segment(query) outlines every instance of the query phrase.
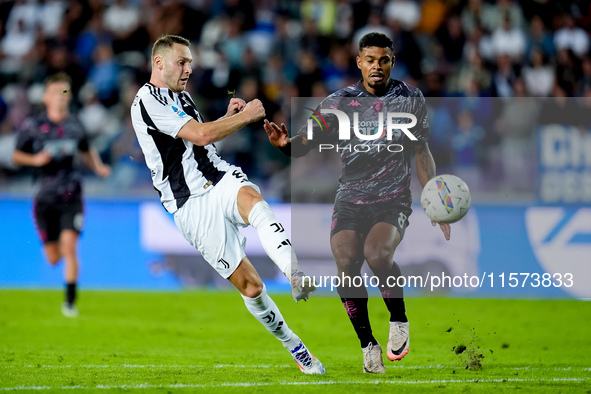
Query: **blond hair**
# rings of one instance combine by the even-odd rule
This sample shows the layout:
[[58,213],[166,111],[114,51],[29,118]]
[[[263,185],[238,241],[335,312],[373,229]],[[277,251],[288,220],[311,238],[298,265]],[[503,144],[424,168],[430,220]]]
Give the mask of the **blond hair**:
[[153,64],[155,56],[162,54],[162,52],[166,50],[171,49],[174,44],[178,44],[183,45],[190,48],[190,42],[183,37],[175,35],[164,35],[157,39],[153,46],[152,50],[151,59]]

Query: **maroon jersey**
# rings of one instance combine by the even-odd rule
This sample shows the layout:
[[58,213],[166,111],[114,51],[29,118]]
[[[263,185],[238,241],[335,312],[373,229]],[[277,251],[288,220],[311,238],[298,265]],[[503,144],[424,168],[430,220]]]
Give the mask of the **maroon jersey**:
[[56,203],[81,201],[82,197],[81,178],[81,172],[75,167],[74,160],[77,151],[88,151],[89,147],[87,136],[81,123],[73,116],[69,116],[59,124],[51,122],[45,113],[44,115],[28,118],[18,135],[16,149],[26,153],[35,154],[45,150],[52,156],[52,160],[47,165],[37,168],[35,172],[36,185],[35,198],[36,202]]
[[[322,101],[318,108],[314,111],[317,121],[312,122],[313,137],[310,141],[308,125],[302,126],[298,133],[309,140],[311,149],[322,149],[332,145],[337,152],[341,154],[343,167],[336,198],[341,201],[359,204],[366,204],[396,199],[400,203],[410,208],[411,202],[410,184],[411,174],[410,158],[413,144],[428,142],[429,130],[425,100],[420,90],[397,80],[390,80],[386,92],[383,96],[376,96],[366,91],[361,81],[335,92]],[[387,128],[388,113],[402,113],[415,115],[417,122],[415,126],[407,129],[417,140],[413,141],[402,129],[394,129],[388,137]],[[350,121],[350,139],[339,139],[339,120],[337,115],[321,112],[328,109],[336,109],[345,113]],[[398,117],[391,119],[391,123],[405,124],[411,122],[410,118]],[[362,135],[376,137],[371,140],[363,139],[356,135],[354,128]],[[380,112],[383,118],[380,129]]]

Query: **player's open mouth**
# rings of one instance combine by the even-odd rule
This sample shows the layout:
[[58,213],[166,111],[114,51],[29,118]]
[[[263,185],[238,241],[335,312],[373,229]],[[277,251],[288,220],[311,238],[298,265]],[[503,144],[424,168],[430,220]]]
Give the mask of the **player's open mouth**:
[[183,78],[179,80],[183,83],[187,83],[187,82],[189,78]]
[[375,82],[378,82],[383,80],[384,78],[384,76],[380,74],[381,75],[370,75],[370,79]]

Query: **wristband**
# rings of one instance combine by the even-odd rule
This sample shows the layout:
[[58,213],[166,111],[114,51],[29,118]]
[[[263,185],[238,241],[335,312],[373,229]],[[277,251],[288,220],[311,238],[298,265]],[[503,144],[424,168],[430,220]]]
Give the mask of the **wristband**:
[[283,153],[283,154],[289,157],[291,157],[291,142],[288,142],[285,146],[277,148]]

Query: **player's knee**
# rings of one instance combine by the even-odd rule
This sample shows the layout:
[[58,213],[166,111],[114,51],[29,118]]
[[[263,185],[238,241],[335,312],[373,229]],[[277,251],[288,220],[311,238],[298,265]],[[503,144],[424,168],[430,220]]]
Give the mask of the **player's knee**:
[[47,257],[48,263],[53,266],[57,265],[59,262],[61,258],[61,255],[56,253],[51,253],[53,254],[48,254]]
[[359,257],[355,254],[351,254],[349,255],[345,255],[335,256],[336,263],[339,273],[339,275],[342,274],[350,276],[360,273],[360,261]]
[[76,259],[77,251],[76,245],[71,243],[66,243],[61,245],[61,254],[64,258],[68,260],[72,260]]
[[48,263],[53,266],[58,264],[61,259],[62,255],[61,255],[59,246],[55,243],[51,243],[46,245],[45,246],[45,253]]
[[393,254],[390,250],[383,248],[375,248],[377,249],[366,250],[364,254],[369,266],[370,266],[373,271],[383,271],[390,270],[394,263],[392,259]]
[[259,283],[250,283],[242,290],[242,294],[246,297],[253,298],[255,298],[262,294],[263,289],[263,285],[261,281],[260,285]]

